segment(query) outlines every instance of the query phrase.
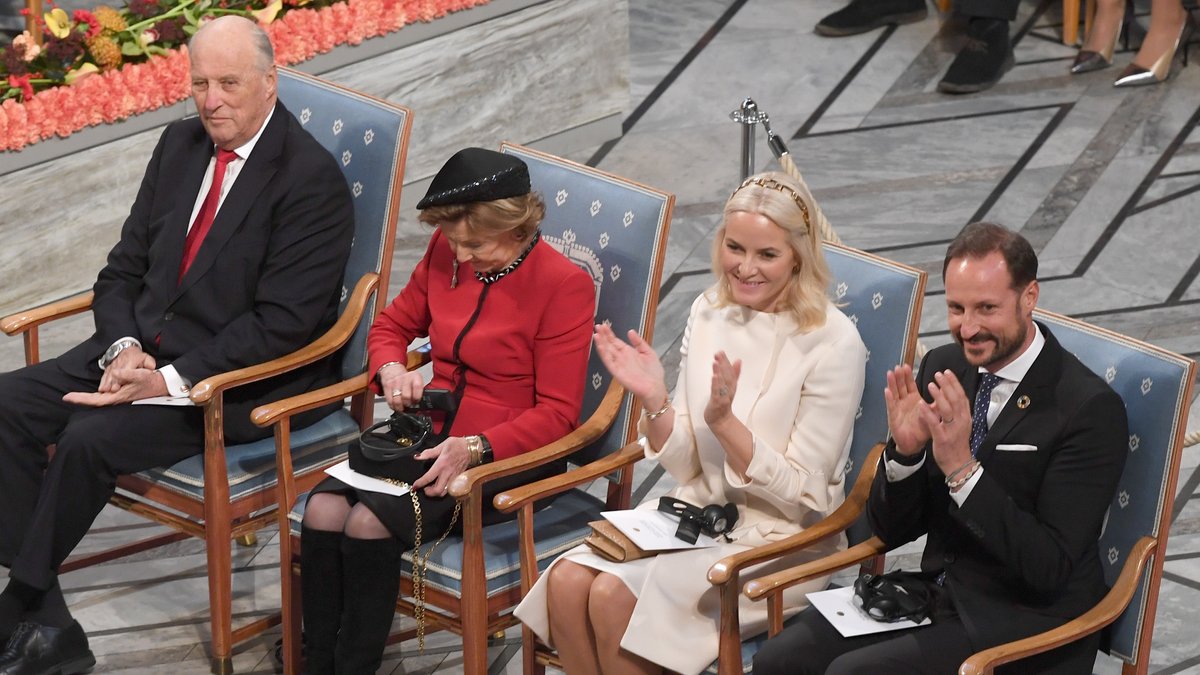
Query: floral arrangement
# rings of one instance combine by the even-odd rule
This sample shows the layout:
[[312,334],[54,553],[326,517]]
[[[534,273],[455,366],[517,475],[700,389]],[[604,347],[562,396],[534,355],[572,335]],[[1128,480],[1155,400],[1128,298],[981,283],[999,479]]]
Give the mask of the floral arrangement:
[[279,65],[293,65],[344,44],[358,44],[366,39],[388,34],[416,21],[430,21],[452,12],[484,4],[489,0],[127,0],[124,8],[98,7],[92,11],[77,10],[72,16],[55,6],[40,19],[43,42],[39,46],[28,31],[15,38],[7,48],[0,48],[0,150],[13,151],[56,135],[63,137],[88,126],[113,122],[181,101],[190,95],[189,66],[185,41],[205,22],[223,14],[241,14],[257,19],[271,38]]

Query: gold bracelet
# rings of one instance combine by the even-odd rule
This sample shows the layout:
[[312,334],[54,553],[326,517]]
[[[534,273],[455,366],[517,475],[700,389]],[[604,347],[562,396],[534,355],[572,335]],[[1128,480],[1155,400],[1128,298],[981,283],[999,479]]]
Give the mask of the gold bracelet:
[[664,402],[663,406],[659,410],[652,412],[648,411],[644,411],[647,419],[652,421],[665,414],[671,408],[671,403],[669,395]]
[[[391,361],[381,365],[377,370],[375,376],[378,381],[381,372],[386,368],[391,366],[395,366],[404,365],[398,361]],[[379,384],[382,384],[381,379]]]
[[469,467],[477,466],[482,463],[482,454],[483,452],[482,441],[479,435],[465,437],[467,448],[469,455]]

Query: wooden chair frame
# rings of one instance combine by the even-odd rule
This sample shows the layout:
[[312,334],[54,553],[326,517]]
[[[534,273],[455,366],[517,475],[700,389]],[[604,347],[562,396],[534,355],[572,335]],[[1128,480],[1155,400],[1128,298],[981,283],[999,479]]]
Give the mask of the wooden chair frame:
[[[1136,662],[1123,664],[1124,675],[1145,675],[1148,671],[1150,650],[1159,589],[1166,550],[1171,511],[1174,501],[1188,410],[1184,407],[1171,448],[1170,465],[1174,467],[1163,490],[1159,513],[1162,530],[1160,536],[1142,536],[1128,553],[1117,580],[1103,599],[1084,614],[1055,629],[979,652],[968,658],[959,668],[960,675],[987,675],[1001,665],[1053,649],[1105,628],[1119,617],[1130,604],[1143,581],[1143,575],[1148,572],[1147,615],[1140,630]],[[767,599],[771,620],[770,636],[782,630],[781,601],[783,591],[799,583],[826,575],[886,554],[888,547],[876,536],[840,553],[748,582],[743,591],[752,600]],[[1197,365],[1191,361],[1188,369],[1183,400],[1190,401]],[[1066,317],[1039,309],[1034,316],[1049,316],[1061,321],[1072,321]],[[1175,356],[1168,351],[1143,343],[1145,350]],[[1093,329],[1099,333],[1129,339],[1111,331]]]

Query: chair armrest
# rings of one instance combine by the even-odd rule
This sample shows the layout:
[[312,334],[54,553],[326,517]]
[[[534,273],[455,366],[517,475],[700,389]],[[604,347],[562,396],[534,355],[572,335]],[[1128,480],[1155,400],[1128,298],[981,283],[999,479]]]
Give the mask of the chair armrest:
[[204,405],[218,393],[230,388],[262,380],[314,362],[335,352],[343,346],[352,336],[372,294],[378,283],[378,275],[369,272],[359,280],[345,309],[331,328],[316,340],[291,353],[266,362],[211,376],[194,385],[189,396],[193,402]]
[[974,654],[963,663],[959,671],[960,675],[973,675],[992,672],[998,666],[1061,646],[1099,630],[1116,620],[1128,606],[1137,590],[1147,563],[1154,553],[1157,543],[1155,537],[1143,536],[1133,546],[1114,585],[1102,600],[1082,615],[1054,629],[1019,640],[994,647]]
[[596,410],[586,421],[574,430],[556,441],[536,449],[498,461],[471,468],[454,478],[449,487],[448,493],[460,499],[464,498],[478,485],[557,459],[565,457],[600,437],[612,424],[619,410],[624,394],[624,388],[614,379]]
[[345,380],[311,391],[256,407],[251,413],[251,419],[257,426],[264,427],[274,424],[282,418],[289,418],[297,414],[364,392],[368,384],[367,373],[361,373],[353,378]]
[[756,564],[804,549],[824,539],[843,532],[858,519],[865,506],[884,445],[880,443],[875,445],[869,453],[850,494],[836,510],[811,527],[776,542],[735,553],[718,561],[709,569],[708,580],[712,585],[725,584],[741,570]]
[[876,556],[886,553],[888,548],[879,538],[873,536],[868,540],[837,553],[818,560],[758,578],[747,583],[744,589],[745,595],[753,600],[758,600],[771,593],[779,591],[814,578],[827,575],[855,564],[859,564]]
[[644,447],[634,441],[615,452],[585,466],[576,468],[559,475],[548,477],[507,491],[496,495],[493,501],[497,510],[506,513],[514,511],[529,503],[558,494],[614,472],[639,461],[645,457]]
[[94,296],[93,292],[89,291],[80,294],[0,318],[0,330],[10,336],[35,328],[45,323],[87,311],[91,308]]

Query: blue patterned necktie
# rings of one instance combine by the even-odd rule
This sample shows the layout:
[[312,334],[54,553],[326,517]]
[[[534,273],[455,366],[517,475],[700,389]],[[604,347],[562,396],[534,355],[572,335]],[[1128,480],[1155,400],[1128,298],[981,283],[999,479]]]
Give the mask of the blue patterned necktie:
[[970,442],[970,448],[972,456],[976,455],[988,431],[988,424],[987,417],[992,391],[1002,378],[990,373],[983,373],[981,379],[980,384],[974,402]]

